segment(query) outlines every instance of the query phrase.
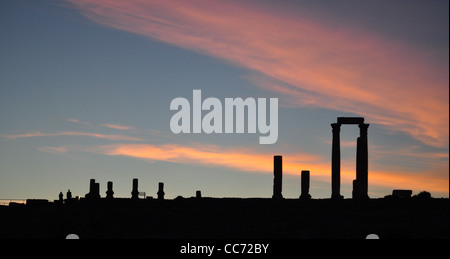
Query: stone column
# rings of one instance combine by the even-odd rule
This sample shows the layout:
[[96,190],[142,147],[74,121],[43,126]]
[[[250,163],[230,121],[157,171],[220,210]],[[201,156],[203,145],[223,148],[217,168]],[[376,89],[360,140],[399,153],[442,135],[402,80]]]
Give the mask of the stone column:
[[332,194],[331,198],[334,199],[339,199],[343,198],[340,194],[340,130],[341,124],[337,123],[333,123],[332,125],[331,123],[332,129],[332,134],[333,132],[332,139],[332,180],[331,178],[332,184]]
[[89,192],[89,193],[85,195],[85,198],[88,199],[92,199],[94,198],[95,186],[95,179],[90,179]]
[[358,183],[359,191],[361,198],[368,198],[368,140],[367,135],[369,124],[361,123],[363,124],[359,124],[360,132],[359,143],[358,150],[359,148],[358,157],[358,161],[357,163],[359,166],[357,178]]
[[356,180],[353,181],[353,186],[352,197],[353,199],[357,199],[361,198],[361,188],[360,186],[363,172],[362,171],[363,166],[361,162],[362,162],[362,158],[363,156],[362,152],[361,137],[357,137],[356,157]]
[[138,183],[138,179],[133,179],[133,186],[132,184],[133,188],[131,193],[132,195],[132,199],[139,199]]
[[272,198],[275,199],[281,199],[283,198],[282,193],[282,156],[274,156],[274,177],[273,190],[273,194]]
[[164,200],[164,194],[165,196],[164,189],[164,183],[160,182],[159,185],[159,189],[157,193],[158,197],[158,200]]
[[304,170],[301,173],[301,194],[300,199],[309,199],[312,197],[309,195],[310,179],[310,171]]
[[114,194],[113,189],[113,182],[109,181],[107,184],[107,190],[106,194],[107,194],[106,198],[108,199],[112,199],[114,198],[113,195]]

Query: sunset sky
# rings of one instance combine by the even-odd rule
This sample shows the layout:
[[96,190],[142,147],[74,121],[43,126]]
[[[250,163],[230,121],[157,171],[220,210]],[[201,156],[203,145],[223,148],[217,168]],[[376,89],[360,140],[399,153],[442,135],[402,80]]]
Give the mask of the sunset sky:
[[[0,199],[44,198],[53,200],[70,189],[74,196],[84,196],[89,190],[89,179],[94,178],[100,183],[100,195],[105,196],[107,181],[114,181],[115,197],[131,197],[132,178],[139,178],[139,191],[155,197],[159,182],[164,182],[166,198],[195,196],[196,189],[210,197],[272,197],[273,155],[283,155],[283,194],[285,198],[298,198],[300,194],[300,171],[311,170],[310,194],[315,198],[331,198],[331,124],[339,117],[364,117],[369,126],[369,197],[376,198],[391,194],[393,189],[412,189],[414,194],[427,190],[435,197],[449,197],[449,2],[442,0],[425,1],[405,0],[355,1],[275,1],[69,0],[56,1],[4,0],[0,2]],[[204,98],[278,98],[278,141],[271,145],[259,145],[260,134],[174,134],[170,129],[170,119],[175,112],[169,109],[172,100],[180,96],[191,101],[195,89],[201,90]],[[356,164],[356,141],[360,129],[354,125],[343,125],[341,129],[341,194],[350,199]]]

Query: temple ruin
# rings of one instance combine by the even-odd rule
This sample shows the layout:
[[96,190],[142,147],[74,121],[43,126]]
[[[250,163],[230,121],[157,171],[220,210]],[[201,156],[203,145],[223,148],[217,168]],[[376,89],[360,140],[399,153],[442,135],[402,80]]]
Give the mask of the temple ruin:
[[368,199],[368,143],[367,132],[370,124],[366,124],[363,117],[337,117],[337,123],[331,123],[332,131],[332,194],[331,199],[342,199],[343,197],[340,193],[340,162],[341,158],[340,151],[340,129],[343,124],[357,125],[360,129],[360,135],[357,139],[356,164],[356,178],[353,183],[352,199]]

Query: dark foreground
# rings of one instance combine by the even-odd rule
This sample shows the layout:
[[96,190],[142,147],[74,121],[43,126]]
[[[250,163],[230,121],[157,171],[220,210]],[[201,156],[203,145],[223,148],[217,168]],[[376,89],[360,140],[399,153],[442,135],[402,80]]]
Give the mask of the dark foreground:
[[266,239],[345,238],[364,239],[369,234],[377,234],[381,239],[400,238],[449,238],[449,199],[374,199],[367,201],[344,200],[340,201],[325,200],[288,200],[276,201],[268,199],[243,199],[189,198],[170,200],[143,200],[135,201],[120,199],[109,201],[103,200],[93,203],[83,201],[65,205],[52,203],[30,205],[0,206],[0,238],[65,238],[69,234],[77,234],[81,239],[98,238],[141,238],[164,239]]

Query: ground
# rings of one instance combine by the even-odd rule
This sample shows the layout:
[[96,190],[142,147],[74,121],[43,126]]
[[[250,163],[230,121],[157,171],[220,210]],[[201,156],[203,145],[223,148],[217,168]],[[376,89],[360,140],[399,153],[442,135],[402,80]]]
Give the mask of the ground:
[[100,238],[139,238],[162,239],[298,239],[315,238],[363,239],[370,234],[377,234],[381,239],[402,238],[449,238],[449,199],[375,199],[363,201],[349,200],[334,201],[329,199],[307,200],[288,199],[277,201],[269,199],[197,198],[178,198],[173,200],[143,200],[133,201],[128,199],[102,200],[95,202],[79,201],[71,204],[41,203],[22,205],[0,206],[0,238],[64,238],[69,234],[77,234],[81,239]]

